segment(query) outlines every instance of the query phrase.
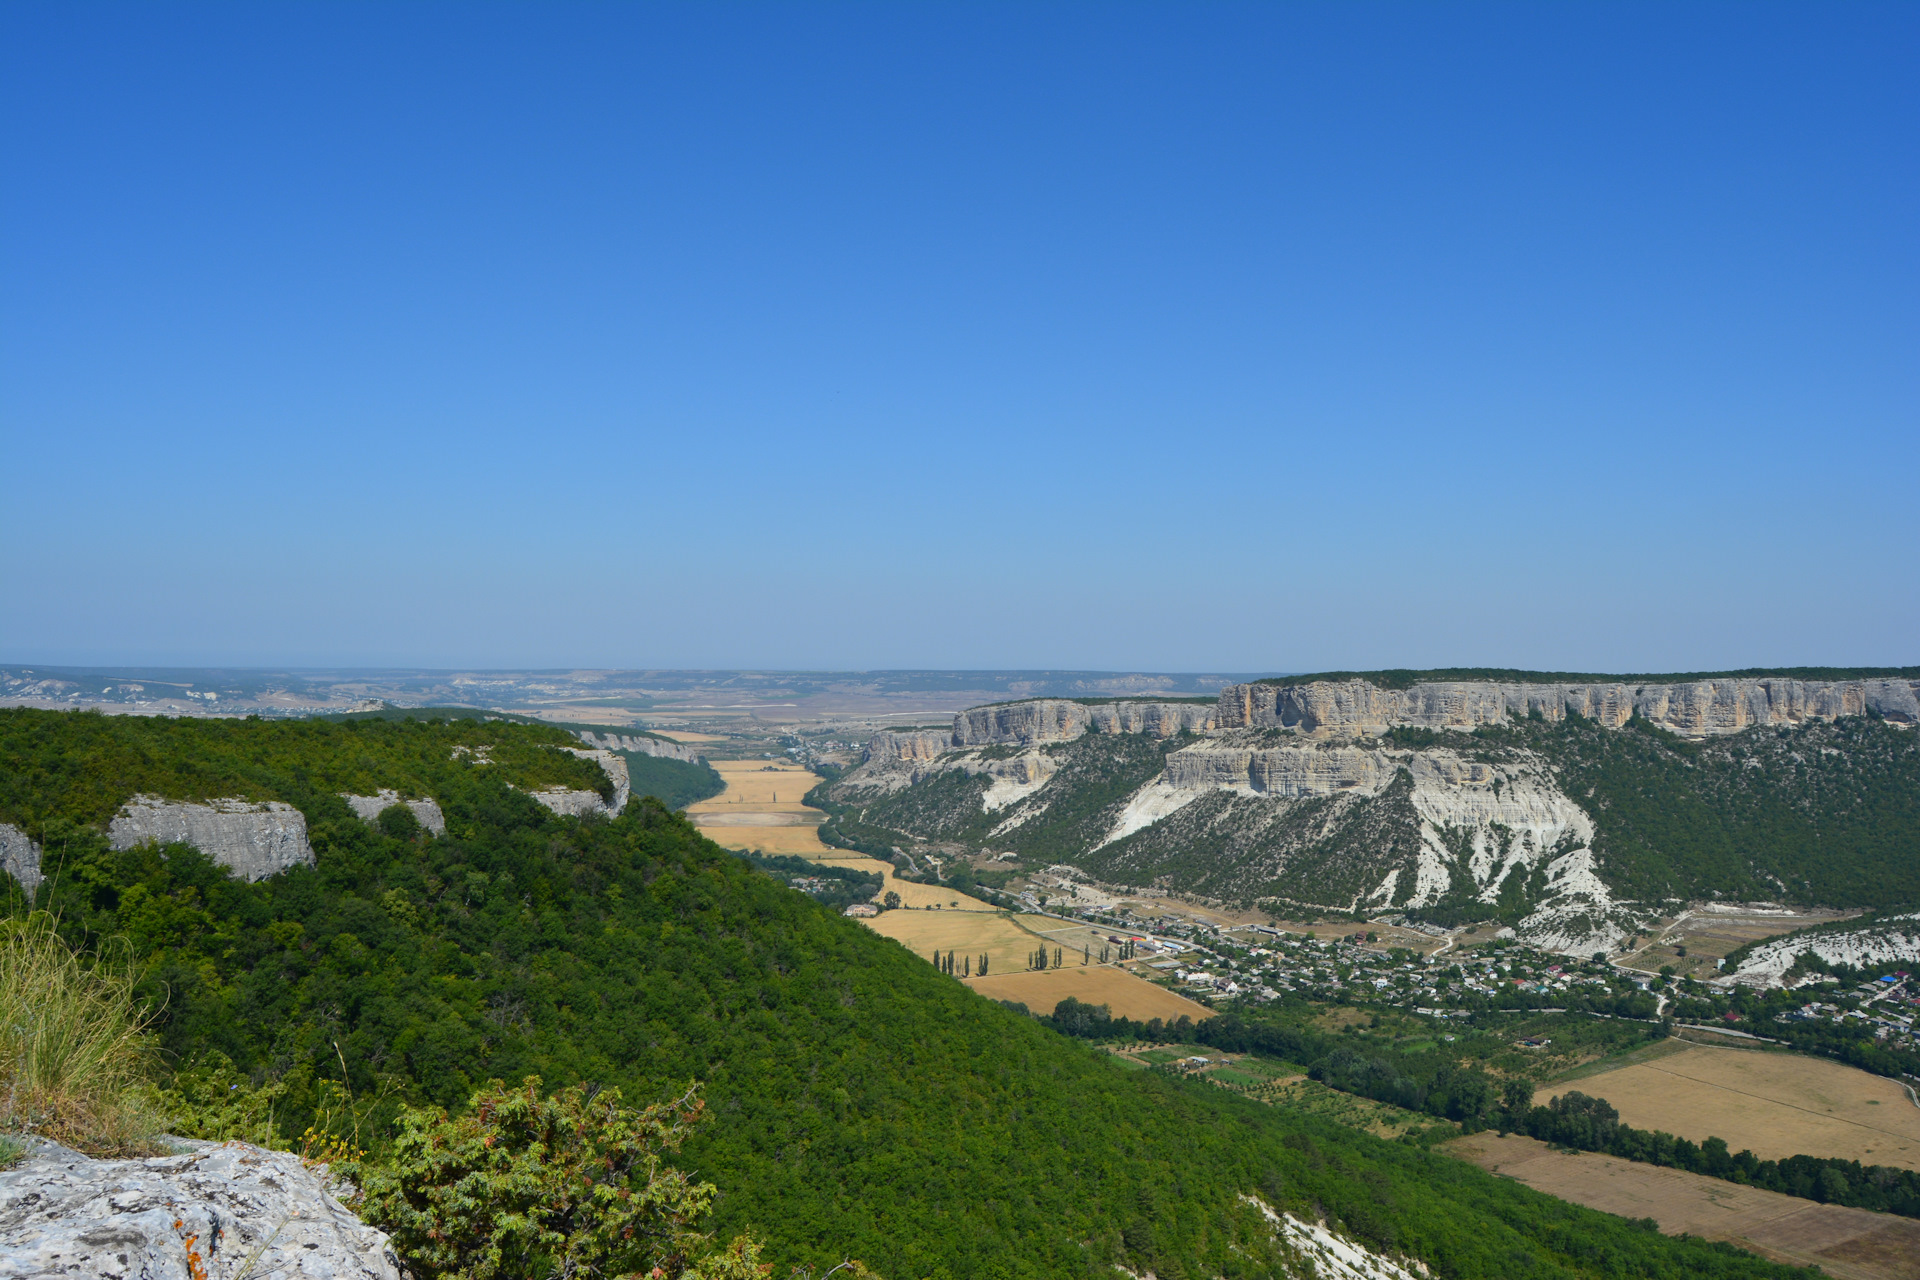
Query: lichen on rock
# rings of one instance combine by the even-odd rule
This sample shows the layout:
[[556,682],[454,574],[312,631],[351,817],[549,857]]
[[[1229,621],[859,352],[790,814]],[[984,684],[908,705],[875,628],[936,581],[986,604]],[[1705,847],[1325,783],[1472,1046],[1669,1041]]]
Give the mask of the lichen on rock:
[[274,1277],[278,1280],[400,1280],[402,1272],[385,1234],[357,1219],[327,1183],[325,1166],[310,1169],[295,1155],[235,1142],[222,1144],[174,1140],[180,1154],[148,1159],[98,1160],[37,1138],[25,1161],[0,1174],[0,1276],[82,1276],[124,1280],[193,1280],[192,1257],[204,1275]]

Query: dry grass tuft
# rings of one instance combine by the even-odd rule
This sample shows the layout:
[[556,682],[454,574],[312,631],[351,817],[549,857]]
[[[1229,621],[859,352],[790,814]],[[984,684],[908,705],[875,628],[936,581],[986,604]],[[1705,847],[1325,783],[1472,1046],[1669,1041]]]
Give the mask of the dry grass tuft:
[[57,935],[52,917],[39,913],[0,923],[0,1130],[35,1133],[95,1155],[132,1155],[153,1151],[152,1139],[164,1126],[145,1083],[150,1056],[144,1016],[133,997],[138,975],[130,964],[85,960]]

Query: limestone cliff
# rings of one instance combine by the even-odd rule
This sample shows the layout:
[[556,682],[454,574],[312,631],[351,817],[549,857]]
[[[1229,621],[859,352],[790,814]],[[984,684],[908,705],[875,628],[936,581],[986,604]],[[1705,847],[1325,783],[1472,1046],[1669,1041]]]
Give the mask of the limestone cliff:
[[964,711],[955,717],[952,741],[956,747],[1072,741],[1089,732],[1146,734],[1166,738],[1183,731],[1202,731],[1214,727],[1217,708],[1204,704],[1160,702],[1121,702],[1090,705],[1063,700],[1041,699],[1026,702],[992,705]]
[[155,796],[135,795],[109,823],[109,845],[116,850],[128,849],[148,841],[189,844],[245,880],[256,881],[298,865],[314,866],[314,853],[308,842],[305,816],[291,805],[279,802],[255,803],[233,798],[211,800],[207,804],[170,802]]
[[1751,727],[1789,725],[1873,713],[1900,723],[1920,723],[1920,681],[1885,679],[1822,682],[1770,677],[1689,682],[1569,684],[1470,682],[1423,682],[1402,690],[1381,688],[1365,680],[1316,681],[1295,685],[1257,684],[1230,686],[1220,695],[1217,722],[1221,728],[1283,728],[1311,734],[1376,735],[1396,726],[1464,730],[1534,713],[1553,723],[1572,713],[1616,729],[1636,715],[1682,736],[1697,737],[1736,733]]
[[[194,1275],[274,1277],[278,1280],[400,1280],[402,1273],[385,1234],[363,1223],[344,1206],[325,1182],[325,1167],[310,1170],[298,1156],[239,1143],[181,1142],[181,1154],[148,1159],[96,1160],[44,1140],[32,1139],[26,1160],[0,1174],[0,1275],[27,1277],[79,1276],[116,1280],[193,1280]],[[198,1272],[189,1264],[188,1237],[198,1255]]]
[[22,831],[10,824],[0,824],[0,870],[12,876],[29,895],[33,894],[42,880],[40,847]]
[[576,817],[591,814],[601,814],[611,817],[621,813],[630,797],[630,776],[624,759],[613,750],[562,748],[575,756],[597,763],[613,785],[615,794],[610,805],[597,792],[564,788],[550,788],[529,793],[537,801],[557,814]]
[[372,823],[384,809],[403,802],[423,827],[436,836],[444,835],[446,826],[443,814],[436,801],[430,798],[403,800],[395,790],[383,789],[372,796],[363,796],[341,793],[342,798],[362,821]]
[[606,751],[630,752],[698,764],[703,758],[695,747],[643,734],[597,733],[579,730],[576,736],[589,747]]
[[945,730],[887,730],[874,734],[863,752],[862,763],[872,763],[882,769],[903,763],[922,763],[934,760],[955,746],[953,732]]

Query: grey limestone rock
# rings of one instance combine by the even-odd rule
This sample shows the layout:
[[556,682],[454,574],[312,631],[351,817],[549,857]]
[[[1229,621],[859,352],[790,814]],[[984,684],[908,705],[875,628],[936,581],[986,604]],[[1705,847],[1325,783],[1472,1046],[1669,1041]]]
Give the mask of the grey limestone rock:
[[1573,713],[1616,729],[1636,715],[1684,736],[1699,737],[1739,732],[1750,727],[1788,725],[1872,713],[1900,723],[1920,723],[1920,699],[1913,681],[1900,680],[1806,681],[1779,677],[1627,685],[1623,683],[1569,684],[1470,682],[1428,682],[1402,690],[1382,689],[1364,680],[1316,681],[1290,686],[1258,684],[1231,686],[1221,692],[1217,721],[1219,728],[1284,728],[1306,733],[1376,734],[1397,726],[1468,730],[1516,715],[1537,714],[1555,723]]
[[36,1141],[26,1161],[0,1174],[0,1277],[43,1278],[99,1277],[117,1280],[190,1280],[187,1236],[210,1278],[232,1280],[244,1271],[257,1280],[400,1280],[402,1273],[385,1234],[363,1223],[341,1203],[320,1172],[305,1167],[297,1156],[237,1143],[177,1142],[183,1153],[151,1159],[95,1160],[50,1142]]
[[876,763],[883,766],[903,762],[918,762],[931,761],[947,751],[954,749],[954,736],[951,731],[933,730],[890,730],[877,733],[870,739],[864,752],[863,763]]
[[315,864],[314,854],[308,842],[305,816],[291,805],[279,802],[255,803],[240,799],[215,799],[205,804],[172,802],[149,795],[135,795],[111,821],[108,834],[111,847],[120,851],[150,841],[188,843],[244,880],[256,881],[294,866]]
[[437,837],[446,833],[444,816],[436,801],[430,798],[418,799],[403,799],[395,790],[383,789],[372,796],[361,796],[341,792],[342,797],[359,818],[371,824],[381,812],[395,804],[404,803],[423,827]]
[[589,747],[602,750],[630,752],[694,763],[698,763],[704,757],[692,746],[640,734],[597,733],[580,730],[576,735]]
[[9,824],[0,824],[0,870],[12,876],[30,896],[42,881],[40,846],[29,838],[26,833]]
[[956,746],[973,746],[1071,741],[1089,732],[1142,733],[1164,738],[1185,730],[1200,731],[1214,727],[1218,707],[1203,704],[1133,701],[1091,705],[1056,699],[1038,699],[1033,701],[983,706],[956,715],[952,740]]

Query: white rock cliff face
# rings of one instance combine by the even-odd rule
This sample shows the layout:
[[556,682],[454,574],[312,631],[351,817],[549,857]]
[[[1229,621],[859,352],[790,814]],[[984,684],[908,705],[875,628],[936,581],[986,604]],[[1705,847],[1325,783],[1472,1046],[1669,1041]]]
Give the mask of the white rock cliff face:
[[423,827],[436,836],[444,835],[446,827],[444,816],[436,801],[430,798],[403,800],[395,790],[383,789],[372,796],[361,796],[341,792],[341,796],[361,820],[371,824],[381,812],[395,804],[404,803]]
[[875,733],[868,743],[863,756],[863,763],[874,763],[884,768],[904,762],[908,764],[930,762],[955,747],[952,731],[934,730],[916,730],[890,731]]
[[308,842],[305,816],[291,805],[279,802],[252,803],[241,799],[216,799],[204,804],[170,802],[155,796],[135,795],[109,823],[109,845],[117,851],[132,848],[147,841],[187,843],[244,880],[257,881],[292,867],[314,865],[314,854]]
[[1042,699],[1029,702],[993,705],[969,710],[956,715],[951,743],[957,747],[1072,741],[1090,732],[1147,734],[1165,738],[1183,731],[1203,731],[1215,727],[1216,707],[1197,703],[1129,702],[1089,705],[1062,700]]
[[1680,683],[1542,684],[1479,682],[1425,682],[1404,690],[1381,689],[1366,681],[1314,682],[1293,686],[1258,684],[1231,686],[1221,692],[1217,721],[1221,728],[1286,728],[1305,733],[1378,734],[1397,726],[1466,730],[1534,712],[1555,723],[1573,712],[1611,728],[1621,727],[1635,714],[1683,736],[1699,737],[1738,732],[1751,727],[1785,725],[1873,712],[1900,723],[1920,723],[1920,695],[1913,681],[1891,679],[1818,682],[1769,677]]
[[1740,964],[1733,978],[1741,983],[1762,985],[1778,983],[1800,954],[1810,951],[1828,963],[1865,967],[1920,962],[1920,912],[1882,920],[1862,929],[1792,933],[1756,947]]
[[239,1143],[182,1142],[184,1154],[154,1159],[94,1160],[52,1143],[37,1141],[27,1160],[0,1175],[0,1277],[100,1277],[109,1280],[190,1280],[185,1236],[195,1236],[194,1247],[210,1276],[234,1276],[257,1251],[250,1276],[283,1280],[400,1280],[401,1271],[386,1236],[354,1216],[296,1156]]
[[29,895],[33,894],[43,879],[41,868],[41,848],[26,833],[9,824],[0,824],[0,870],[12,876]]
[[597,792],[564,788],[551,788],[529,793],[535,800],[559,815],[576,817],[591,814],[617,816],[624,808],[630,797],[630,776],[623,758],[611,750],[564,748],[572,755],[598,763],[616,789],[613,802],[609,805]]
[[695,747],[638,734],[596,733],[581,731],[576,735],[589,747],[601,750],[630,752],[694,763],[698,763],[703,758]]
[[[1379,883],[1352,906],[1419,907],[1463,895],[1492,905],[1517,874],[1536,906],[1519,931],[1540,945],[1581,955],[1610,947],[1645,924],[1646,909],[1614,899],[1595,868],[1593,819],[1559,787],[1546,763],[1522,751],[1491,764],[1443,747],[1414,752],[1375,740],[1393,727],[1464,731],[1532,713],[1554,723],[1575,714],[1616,730],[1636,716],[1684,736],[1697,738],[1871,713],[1905,726],[1920,724],[1920,682],[1898,679],[1818,681],[1762,677],[1697,681],[1564,683],[1428,682],[1393,691],[1362,680],[1229,686],[1214,705],[1143,701],[1097,705],[1048,698],[974,708],[955,717],[953,732],[913,731],[876,734],[863,763],[835,789],[844,798],[876,798],[952,769],[992,777],[981,806],[992,813],[1035,795],[990,832],[990,838],[1044,817],[1055,761],[1045,748],[1093,733],[1203,734],[1205,739],[1168,755],[1164,772],[1126,798],[1101,844],[1125,839],[1207,795],[1224,791],[1285,805],[1334,796],[1349,805],[1377,797],[1404,771],[1411,779],[1410,799],[1419,823],[1419,855],[1412,865],[1381,868]],[[1012,760],[986,759],[1008,745],[1026,748]]]

